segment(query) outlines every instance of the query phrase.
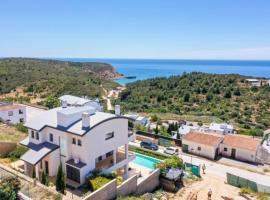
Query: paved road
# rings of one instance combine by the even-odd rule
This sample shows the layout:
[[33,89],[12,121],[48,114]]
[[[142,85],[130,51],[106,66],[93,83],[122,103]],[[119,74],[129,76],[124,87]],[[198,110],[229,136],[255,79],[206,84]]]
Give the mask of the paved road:
[[[210,173],[217,176],[221,177],[225,179],[226,177],[226,173],[229,173],[237,175],[248,179],[264,185],[270,186],[270,176],[257,173],[253,172],[247,170],[232,166],[230,166],[222,164],[202,158],[201,158],[187,154],[182,153],[179,156],[184,160],[182,161],[187,162],[195,164],[205,164],[206,166],[206,173]],[[163,153],[164,147],[160,146],[159,147],[159,152]],[[135,146],[140,146],[138,142],[132,142],[131,144]],[[242,166],[247,165],[247,169],[249,164],[244,163],[240,162],[244,165]]]

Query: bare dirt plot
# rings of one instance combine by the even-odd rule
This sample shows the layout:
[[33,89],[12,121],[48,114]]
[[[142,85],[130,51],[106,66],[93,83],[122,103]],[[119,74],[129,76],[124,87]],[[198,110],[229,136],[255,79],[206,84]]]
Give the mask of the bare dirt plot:
[[21,141],[22,140],[26,137],[27,137],[27,134],[17,130],[14,126],[9,126],[4,124],[0,124],[0,141],[17,142]]
[[171,198],[169,199],[180,200],[189,200],[196,199],[195,196],[197,196],[197,200],[206,200],[208,199],[207,194],[210,188],[211,188],[212,192],[212,200],[222,200],[226,199],[241,200],[247,200],[239,195],[240,189],[227,184],[226,184],[224,179],[211,174],[207,174],[205,175],[204,175],[201,181],[195,182],[192,184],[185,187],[180,190]]

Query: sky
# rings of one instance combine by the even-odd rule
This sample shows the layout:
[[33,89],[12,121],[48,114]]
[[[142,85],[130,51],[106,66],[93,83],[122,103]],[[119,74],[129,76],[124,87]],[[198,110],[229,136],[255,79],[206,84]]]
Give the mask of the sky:
[[7,0],[0,3],[0,57],[47,57],[110,58],[154,58],[193,59],[247,59],[270,60],[270,0],[264,0],[146,0],[29,0]]

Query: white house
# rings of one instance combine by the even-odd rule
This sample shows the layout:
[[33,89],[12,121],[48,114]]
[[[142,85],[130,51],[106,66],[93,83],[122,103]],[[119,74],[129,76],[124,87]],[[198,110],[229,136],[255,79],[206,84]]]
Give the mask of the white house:
[[[209,130],[209,128],[205,126],[196,126],[196,125],[194,126],[182,124],[179,128],[178,131],[179,135],[180,133],[180,138],[181,138],[185,135],[191,132],[208,132]],[[175,133],[173,137],[173,138],[177,138],[177,133]]]
[[145,126],[149,123],[149,119],[147,117],[136,115],[138,114],[127,114],[123,115],[134,120],[134,123],[135,125],[138,124]]
[[94,107],[97,111],[103,111],[103,106],[100,104],[99,99],[91,99],[79,97],[71,95],[62,95],[64,96],[59,97],[59,101],[60,100],[62,105],[65,104],[68,106],[78,107],[83,106],[90,106]]
[[0,105],[0,119],[4,122],[14,124],[21,123],[25,123],[26,121],[26,108],[23,106],[15,104],[1,102]]
[[239,160],[250,162],[256,162],[257,152],[260,146],[261,140],[254,138],[250,136],[240,135],[225,135],[223,141],[220,146],[220,152],[223,156],[228,157]]
[[246,79],[247,83],[252,86],[260,87],[261,85],[261,81],[257,79]]
[[28,137],[20,143],[30,148],[21,158],[25,163],[25,174],[31,175],[35,166],[36,175],[39,179],[42,170],[50,176],[56,176],[58,167],[62,162],[62,167],[65,172],[67,178],[67,182],[75,182],[79,185],[83,184],[87,175],[92,171],[96,169],[100,170],[106,173],[121,169],[127,174],[129,162],[135,159],[135,155],[128,152],[128,142],[135,140],[135,135],[128,132],[128,122],[129,118],[120,115],[120,109],[116,109],[116,114],[105,113],[96,111],[95,108],[88,106],[80,107],[61,107],[46,111],[32,120],[26,123],[25,126],[28,127]]
[[222,134],[233,134],[234,132],[234,130],[233,125],[225,123],[220,123],[222,124],[216,123],[211,123],[209,127],[209,132],[212,132]]
[[212,134],[196,132],[190,132],[184,136],[182,140],[182,150],[183,152],[195,154],[204,157],[211,159],[217,159],[217,158],[219,154],[219,147],[223,139],[223,137],[216,134]]

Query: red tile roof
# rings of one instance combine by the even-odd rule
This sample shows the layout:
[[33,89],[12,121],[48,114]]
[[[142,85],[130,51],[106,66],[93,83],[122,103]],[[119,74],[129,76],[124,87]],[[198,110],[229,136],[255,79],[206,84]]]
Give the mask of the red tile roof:
[[221,143],[223,137],[221,136],[216,135],[212,134],[197,132],[191,132],[187,134],[182,138],[185,140],[187,140],[195,143],[202,144],[209,146],[215,146]]
[[256,151],[258,147],[259,146],[261,141],[258,139],[254,138],[250,136],[239,135],[235,135],[229,134],[224,136],[223,144],[232,147],[237,148],[244,149],[252,151]]

